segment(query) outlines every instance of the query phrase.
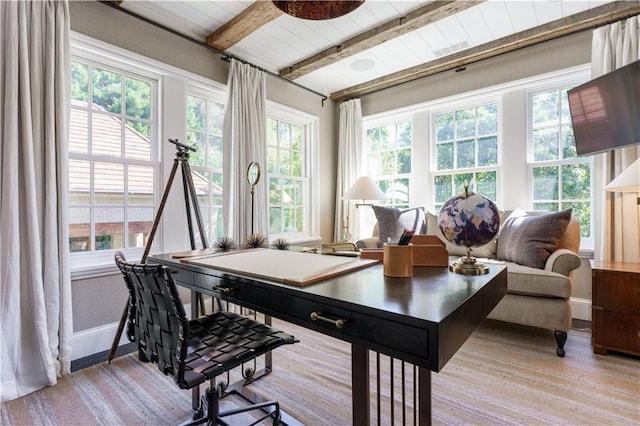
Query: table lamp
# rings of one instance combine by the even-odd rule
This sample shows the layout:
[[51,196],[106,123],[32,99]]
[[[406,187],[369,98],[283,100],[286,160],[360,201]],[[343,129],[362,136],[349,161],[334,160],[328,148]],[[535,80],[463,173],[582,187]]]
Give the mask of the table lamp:
[[[383,200],[387,198],[385,194],[371,177],[367,176],[361,176],[356,181],[342,197],[343,200],[362,200],[362,203],[355,203],[356,209],[360,206],[371,206],[371,203],[365,203],[366,200]],[[349,232],[349,222],[348,209],[347,207],[346,221],[344,227],[345,232],[344,233],[343,238],[346,242],[352,238]]]
[[605,190],[611,192],[634,192],[639,194],[637,202],[640,206],[640,157],[631,165],[604,187]]

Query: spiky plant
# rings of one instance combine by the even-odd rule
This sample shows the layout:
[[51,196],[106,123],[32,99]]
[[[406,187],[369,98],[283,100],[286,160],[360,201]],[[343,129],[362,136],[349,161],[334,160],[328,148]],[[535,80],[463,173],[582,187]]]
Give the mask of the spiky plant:
[[279,250],[286,250],[288,249],[290,244],[289,243],[286,239],[282,238],[277,238],[279,239],[274,240],[271,244],[272,247]]
[[260,234],[250,234],[246,239],[243,244],[244,248],[252,249],[257,248],[267,248],[269,243],[267,238]]
[[235,242],[231,237],[223,236],[221,237],[220,237],[214,242],[214,246],[220,249],[224,252],[226,252],[235,249],[237,246]]

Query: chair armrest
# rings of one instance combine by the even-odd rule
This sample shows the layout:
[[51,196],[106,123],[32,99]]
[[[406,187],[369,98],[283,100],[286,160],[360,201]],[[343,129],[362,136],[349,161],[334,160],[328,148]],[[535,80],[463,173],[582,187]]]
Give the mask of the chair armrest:
[[360,249],[363,248],[378,248],[378,244],[379,238],[377,237],[372,237],[364,239],[363,239],[356,241],[356,247]]
[[572,251],[568,249],[559,249],[550,255],[545,264],[545,270],[560,273],[568,277],[571,271],[578,268],[581,264],[581,259]]

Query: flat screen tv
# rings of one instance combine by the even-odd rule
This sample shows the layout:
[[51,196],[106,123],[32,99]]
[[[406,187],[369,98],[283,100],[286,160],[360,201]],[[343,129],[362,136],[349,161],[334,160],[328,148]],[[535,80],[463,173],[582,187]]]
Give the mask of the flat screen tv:
[[577,155],[586,155],[598,153],[640,143],[640,60],[603,75],[568,91],[569,107],[574,133]]

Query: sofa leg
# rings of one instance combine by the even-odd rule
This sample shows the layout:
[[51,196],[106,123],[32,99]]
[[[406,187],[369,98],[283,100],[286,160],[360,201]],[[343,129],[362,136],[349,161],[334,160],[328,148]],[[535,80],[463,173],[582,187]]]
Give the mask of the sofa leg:
[[564,357],[565,355],[564,345],[565,345],[567,338],[567,333],[563,331],[561,331],[555,330],[554,333],[557,344],[557,346],[556,353],[558,357]]

